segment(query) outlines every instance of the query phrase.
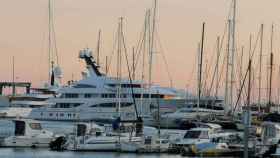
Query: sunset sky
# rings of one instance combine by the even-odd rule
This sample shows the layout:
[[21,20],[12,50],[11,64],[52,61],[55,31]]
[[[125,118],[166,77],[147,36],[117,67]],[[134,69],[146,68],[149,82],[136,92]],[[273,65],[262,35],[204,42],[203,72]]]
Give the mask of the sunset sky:
[[[124,30],[126,37],[127,46],[130,51],[136,44],[144,21],[145,9],[153,7],[153,0],[54,0],[54,18],[57,44],[61,67],[63,70],[63,81],[64,83],[73,77],[77,80],[81,78],[81,71],[84,70],[84,63],[78,59],[78,51],[85,47],[96,48],[98,30],[102,29],[101,60],[104,67],[105,56],[111,54],[113,45],[114,35],[117,29],[118,17],[124,17]],[[205,53],[209,58],[215,50],[216,37],[223,34],[224,29],[231,2],[231,0],[158,0],[157,21],[157,28],[163,48],[169,67],[173,80],[174,86],[178,88],[184,88],[188,83],[191,88],[195,86],[196,73],[190,73],[193,71],[197,53],[197,43],[200,42],[202,21],[206,21],[206,40]],[[48,0],[0,0],[0,18],[1,22],[0,29],[0,49],[1,53],[0,64],[0,80],[3,81],[11,80],[12,75],[11,58],[15,55],[15,71],[16,75],[20,81],[30,81],[36,86],[40,86],[47,78],[47,45],[48,17]],[[279,62],[280,12],[279,8],[280,4],[280,0],[237,0],[237,44],[239,49],[241,45],[245,45],[245,54],[248,54],[249,40],[249,35],[252,34],[254,42],[261,23],[265,24],[264,41],[264,54],[269,53],[269,40],[271,23],[274,23],[275,27],[274,50],[277,67]],[[167,87],[169,83],[161,55],[155,54],[155,64],[153,74],[153,81]],[[275,72],[278,72],[278,68],[275,68]]]

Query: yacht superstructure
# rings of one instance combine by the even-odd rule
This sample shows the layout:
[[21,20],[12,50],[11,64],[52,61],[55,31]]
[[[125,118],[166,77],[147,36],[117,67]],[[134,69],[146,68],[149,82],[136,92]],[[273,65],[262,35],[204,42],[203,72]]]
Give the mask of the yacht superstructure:
[[[39,108],[32,110],[30,117],[35,119],[46,120],[81,120],[86,121],[90,120],[99,121],[111,121],[117,118],[119,115],[127,119],[135,119],[134,113],[135,113],[133,98],[135,98],[137,110],[139,111],[140,115],[145,114],[145,115],[151,113],[153,108],[157,107],[157,100],[173,99],[177,97],[177,93],[175,89],[159,87],[160,86],[153,86],[149,89],[144,82],[135,80],[131,81],[123,78],[120,80],[116,78],[106,76],[99,71],[99,67],[96,63],[92,55],[92,52],[88,47],[80,51],[79,58],[84,60],[86,63],[86,67],[88,71],[88,75],[81,80],[61,88],[58,92],[59,96],[49,99],[48,101],[50,105],[46,107]],[[121,102],[121,108],[118,110],[117,106],[119,101]],[[117,92],[120,88],[120,97],[119,99]],[[132,87],[134,92],[132,94]]]

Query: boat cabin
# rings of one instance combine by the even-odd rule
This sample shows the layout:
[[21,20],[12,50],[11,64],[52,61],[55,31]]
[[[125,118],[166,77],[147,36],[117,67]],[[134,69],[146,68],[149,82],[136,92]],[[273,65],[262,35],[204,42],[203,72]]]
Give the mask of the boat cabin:
[[280,123],[270,122],[265,122],[261,125],[262,129],[261,136],[262,142],[264,145],[268,145],[277,144],[280,139]]
[[39,122],[32,120],[25,119],[23,120],[13,120],[15,130],[14,132],[14,136],[22,136],[36,134],[42,133],[40,132],[43,130],[41,124]]

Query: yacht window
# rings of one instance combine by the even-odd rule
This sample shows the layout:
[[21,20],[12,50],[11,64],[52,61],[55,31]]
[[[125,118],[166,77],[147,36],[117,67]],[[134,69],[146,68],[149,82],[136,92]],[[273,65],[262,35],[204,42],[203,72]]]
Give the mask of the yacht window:
[[73,105],[72,103],[73,107],[77,107],[81,105],[80,103],[73,103]]
[[43,116],[43,112],[41,112],[40,115]]
[[25,122],[23,121],[15,121],[15,134],[14,132],[15,136],[24,136],[25,134]]
[[109,98],[116,98],[116,94],[109,94]]
[[145,137],[144,144],[146,144],[147,145],[152,143],[152,138],[151,137],[147,137],[146,139]]
[[121,94],[121,98],[127,98],[127,95],[125,94]]
[[162,139],[161,144],[166,144],[170,142],[167,140],[163,140]]
[[49,113],[49,116],[53,116],[53,114],[51,113]]
[[[117,103],[113,102],[115,103],[104,103],[92,105],[89,107],[99,107],[110,108],[114,108],[119,104]],[[131,106],[133,103],[128,103],[122,102],[121,105],[122,108]]]
[[116,87],[116,84],[106,84],[111,87]]
[[91,94],[92,99],[93,98],[95,98],[99,97],[99,94]]
[[192,112],[194,110],[190,109],[182,109],[178,111],[184,113]]
[[[94,94],[86,93],[84,96],[84,98],[95,98],[99,96],[98,94]],[[102,97],[103,97],[103,96],[102,95]],[[106,95],[106,97],[107,97],[107,96]]]
[[124,88],[132,88],[130,87],[135,88],[141,88],[141,85],[139,84],[122,84],[121,87]]
[[76,93],[66,93],[65,96],[65,98],[78,98],[80,96]]
[[185,138],[200,138],[201,132],[202,131],[187,131],[184,137]]
[[141,94],[133,94],[134,98],[141,98]]
[[151,98],[163,98],[163,95],[157,94],[151,94]]
[[208,132],[206,131],[202,131],[200,137],[202,139],[209,139]]
[[100,107],[109,108],[116,107],[116,103],[102,103],[97,105]]
[[143,98],[149,98],[149,94],[143,94]]
[[91,94],[86,93],[85,95],[84,93],[84,97],[87,98],[91,98]]
[[128,107],[132,105],[134,103],[121,103],[121,107]]
[[71,116],[70,112],[68,115],[69,119]]
[[68,103],[59,103],[55,106],[58,108],[70,108],[70,104]]
[[62,113],[60,113],[60,117],[64,117],[64,114]]
[[106,94],[102,94],[102,98],[107,98],[109,96]]
[[37,130],[41,130],[42,128],[40,123],[30,123],[29,125],[31,129]]
[[116,94],[112,93],[108,93],[110,94],[102,94],[102,98],[116,98]]
[[73,86],[75,88],[96,88],[96,86],[94,85],[82,84],[78,84]]
[[267,137],[274,137],[275,135],[275,128],[273,127],[267,127],[269,128],[265,128],[264,132],[266,133],[264,135]]

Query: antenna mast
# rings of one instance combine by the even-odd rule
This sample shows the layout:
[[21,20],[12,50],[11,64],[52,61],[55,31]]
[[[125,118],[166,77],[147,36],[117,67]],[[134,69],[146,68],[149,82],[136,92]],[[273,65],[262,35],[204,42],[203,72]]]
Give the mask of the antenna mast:
[[100,57],[99,59],[100,55],[100,46],[101,32],[101,28],[98,33],[98,37],[97,50],[97,65],[100,66]]

